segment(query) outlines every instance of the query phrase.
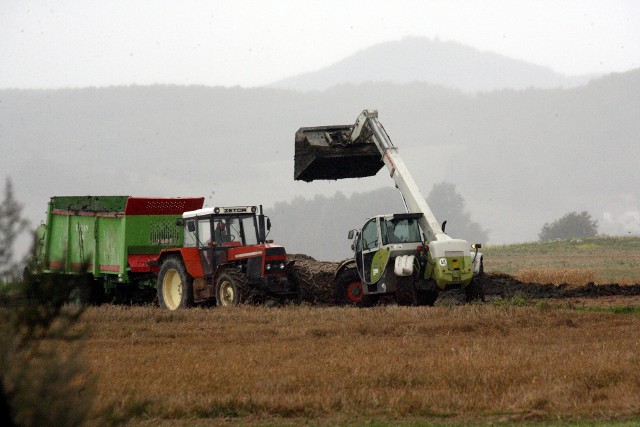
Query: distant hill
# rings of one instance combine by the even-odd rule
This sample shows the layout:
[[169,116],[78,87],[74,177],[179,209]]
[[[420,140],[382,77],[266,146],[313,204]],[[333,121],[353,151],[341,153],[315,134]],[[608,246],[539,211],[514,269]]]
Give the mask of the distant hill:
[[434,40],[423,38],[410,37],[397,41],[382,43],[360,51],[336,63],[316,71],[286,78],[273,83],[268,87],[303,91],[324,90],[338,85],[377,82],[403,83],[423,82],[457,89],[466,92],[489,91],[503,89],[511,89],[573,87],[585,84],[594,76],[578,76],[570,77],[559,74],[548,68],[513,59],[494,53],[481,51],[455,42]]
[[[473,220],[489,231],[489,244],[537,240],[541,226],[571,211],[589,211],[603,226],[605,219],[623,218],[617,233],[639,233],[640,224],[634,219],[640,210],[640,143],[640,69],[595,80],[584,86],[568,89],[503,90],[472,95],[424,83],[399,84],[375,83],[342,86],[327,90],[304,93],[280,89],[161,86],[143,86],[57,90],[0,90],[0,179],[12,177],[16,198],[25,204],[25,211],[33,226],[43,220],[50,195],[205,196],[207,206],[261,204],[273,215],[272,237],[278,242],[319,259],[343,258],[348,252],[347,230],[362,225],[364,216],[401,210],[401,200],[386,169],[371,178],[309,183],[293,181],[294,134],[299,127],[352,123],[363,108],[378,108],[379,116],[425,197],[435,182],[447,181],[456,185]],[[310,227],[340,229],[334,234],[310,232]],[[392,190],[385,193],[373,192],[381,188]]]

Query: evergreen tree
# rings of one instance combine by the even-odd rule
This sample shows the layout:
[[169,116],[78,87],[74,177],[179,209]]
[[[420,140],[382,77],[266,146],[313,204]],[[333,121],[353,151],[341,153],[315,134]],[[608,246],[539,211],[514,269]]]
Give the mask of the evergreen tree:
[[21,217],[22,205],[15,200],[11,180],[7,179],[5,183],[5,192],[3,201],[0,204],[0,283],[6,283],[17,279],[19,270],[19,264],[14,258],[13,249],[16,239],[26,230],[27,222]]

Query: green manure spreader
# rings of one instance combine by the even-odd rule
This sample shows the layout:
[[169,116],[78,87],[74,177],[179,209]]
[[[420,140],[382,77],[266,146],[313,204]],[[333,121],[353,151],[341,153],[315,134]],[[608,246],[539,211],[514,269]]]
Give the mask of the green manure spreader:
[[55,196],[50,199],[46,220],[37,228],[36,269],[44,274],[57,273],[88,276],[87,285],[75,290],[73,297],[87,303],[97,303],[105,301],[151,301],[155,296],[155,289],[158,270],[158,261],[161,251],[171,248],[183,247],[183,227],[176,225],[176,221],[181,218],[183,212],[202,208],[205,198],[153,198],[122,196]]

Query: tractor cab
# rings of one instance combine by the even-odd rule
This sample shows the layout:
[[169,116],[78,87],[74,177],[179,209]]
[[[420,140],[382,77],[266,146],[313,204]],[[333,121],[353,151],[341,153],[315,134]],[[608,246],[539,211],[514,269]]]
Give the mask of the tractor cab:
[[238,206],[234,207],[218,207],[206,208],[184,213],[181,221],[184,228],[184,248],[197,248],[200,254],[201,262],[205,276],[214,274],[218,266],[228,263],[231,259],[243,255],[234,250],[230,258],[229,250],[233,248],[242,251],[244,247],[254,247],[259,244],[266,243],[266,235],[270,229],[270,220],[255,206]]
[[[382,215],[373,217],[368,220],[360,231],[355,233],[352,229],[348,237],[354,239],[353,246],[358,273],[363,283],[374,286],[384,276],[388,263],[401,255],[417,255],[417,249],[422,243],[424,239],[419,226],[418,220],[422,217],[422,213],[409,213],[405,214]],[[387,291],[386,286],[384,290],[381,287],[380,292]],[[389,271],[393,273],[393,265]]]
[[221,248],[232,246],[245,246],[265,243],[266,233],[270,228],[270,221],[262,213],[257,214],[258,210],[257,206],[243,206],[241,207],[224,207],[206,208],[184,213],[181,221],[184,227],[184,247],[196,247],[200,248],[213,247]]

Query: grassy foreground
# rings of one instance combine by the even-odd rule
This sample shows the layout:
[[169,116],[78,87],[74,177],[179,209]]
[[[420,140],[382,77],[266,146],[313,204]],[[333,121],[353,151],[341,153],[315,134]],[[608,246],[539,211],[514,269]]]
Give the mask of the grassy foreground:
[[90,328],[84,351],[91,369],[97,376],[97,392],[91,414],[92,423],[143,425],[290,424],[445,423],[541,422],[547,424],[615,421],[630,425],[640,420],[640,317],[636,314],[594,313],[530,306],[522,307],[486,304],[455,307],[378,307],[371,309],[290,307],[281,308],[249,307],[225,309],[194,309],[173,313],[150,307],[107,306],[88,309],[82,322]]

